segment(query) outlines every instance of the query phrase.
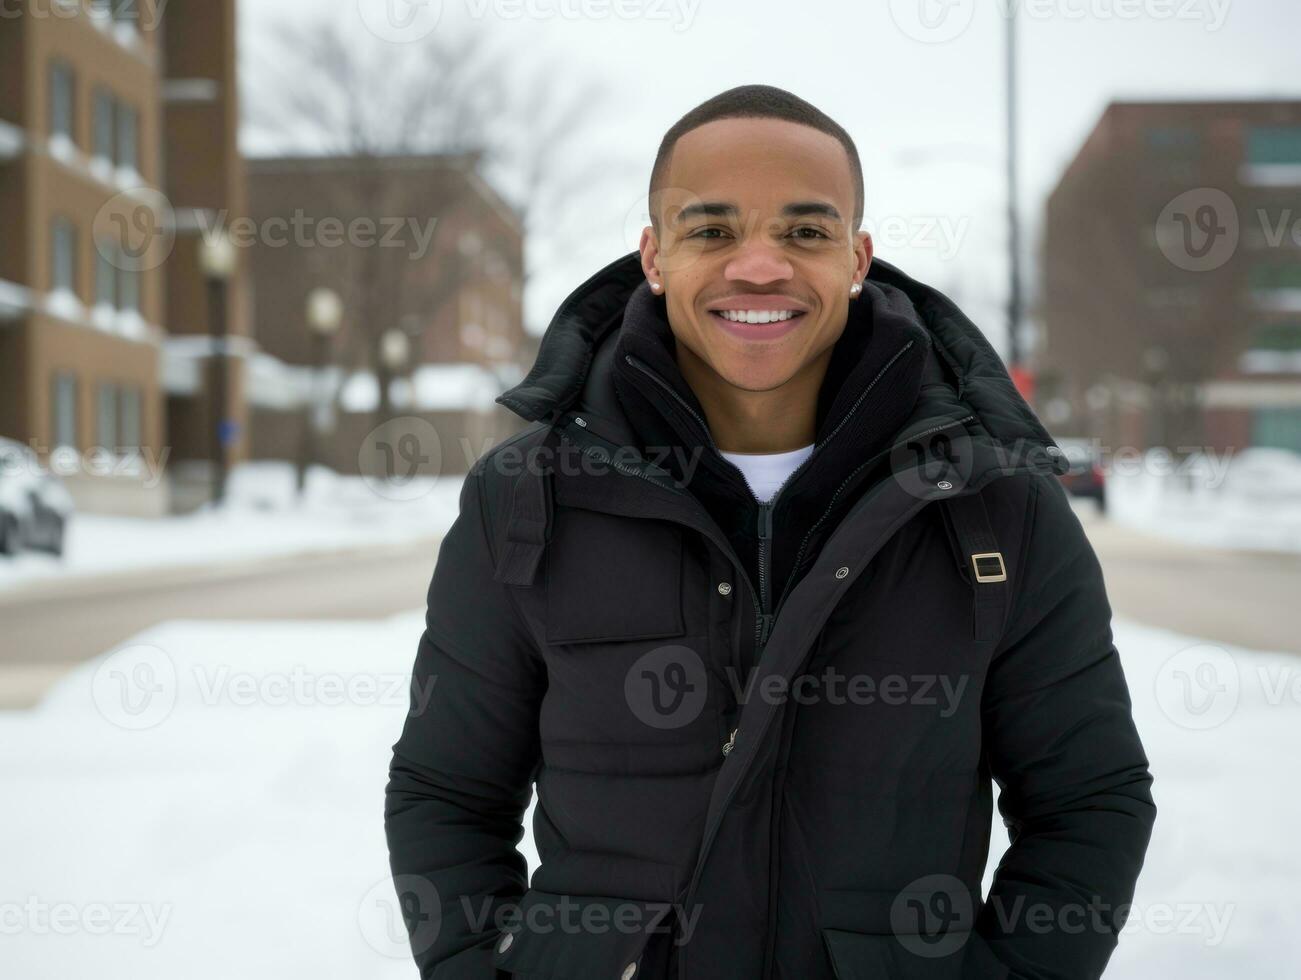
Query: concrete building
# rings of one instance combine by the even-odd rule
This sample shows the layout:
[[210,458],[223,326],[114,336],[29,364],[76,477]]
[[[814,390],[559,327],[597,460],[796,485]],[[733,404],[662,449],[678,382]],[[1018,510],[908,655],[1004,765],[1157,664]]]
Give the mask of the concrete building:
[[[170,420],[164,386],[171,333],[210,334],[203,284],[197,270],[193,208],[236,205],[240,182],[235,144],[234,0],[172,0],[167,4],[123,4],[102,0],[46,0],[11,11],[0,31],[0,220],[7,231],[0,243],[0,433],[31,445],[65,480],[82,509],[142,514],[162,513],[170,503],[164,468],[206,452],[209,441],[186,434],[182,407],[175,410],[181,426]],[[240,331],[237,277],[231,328]]]
[[1037,353],[1037,408],[1056,434],[1099,436],[1108,447],[1205,446],[1224,452],[1248,446],[1277,446],[1301,452],[1301,150],[1301,101],[1113,103],[1107,108],[1048,200],[1043,258],[1043,341]]

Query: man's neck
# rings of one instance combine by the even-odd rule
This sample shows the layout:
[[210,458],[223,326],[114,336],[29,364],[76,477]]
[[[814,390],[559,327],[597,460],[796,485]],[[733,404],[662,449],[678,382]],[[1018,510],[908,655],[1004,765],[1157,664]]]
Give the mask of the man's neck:
[[721,451],[747,453],[776,453],[796,450],[815,442],[818,395],[831,358],[832,348],[828,349],[782,385],[766,391],[750,391],[731,384],[682,344],[677,344],[677,362],[684,378],[699,400],[715,443]]

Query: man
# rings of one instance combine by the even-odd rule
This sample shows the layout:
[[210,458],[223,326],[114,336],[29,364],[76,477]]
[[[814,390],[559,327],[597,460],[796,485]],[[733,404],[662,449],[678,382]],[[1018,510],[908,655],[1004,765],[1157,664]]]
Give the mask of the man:
[[[385,810],[392,870],[422,976],[720,980],[1099,977],[1116,942],[1154,823],[1148,764],[1134,726],[1098,563],[1056,480],[1062,457],[980,333],[948,299],[872,256],[858,154],[844,130],[809,104],[780,89],[746,85],[705,102],[668,131],[651,177],[651,221],[636,252],[597,272],[560,306],[529,375],[497,400],[533,424],[487,453],[468,477],[433,575],[413,679],[412,710],[394,750]],[[994,780],[1011,842],[983,898]],[[533,830],[541,862],[529,879],[517,846],[534,782],[539,792]]]

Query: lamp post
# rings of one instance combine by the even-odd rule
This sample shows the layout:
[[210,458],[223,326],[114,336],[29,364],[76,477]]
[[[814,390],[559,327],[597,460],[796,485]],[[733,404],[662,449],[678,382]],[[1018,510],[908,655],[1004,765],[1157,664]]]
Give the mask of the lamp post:
[[391,413],[390,385],[393,377],[401,371],[407,363],[410,355],[410,340],[407,334],[396,326],[383,331],[379,339],[379,410],[382,421],[387,421]]
[[238,261],[236,247],[224,232],[201,238],[199,249],[199,266],[207,285],[209,327],[213,344],[213,354],[211,367],[210,404],[212,471],[211,495],[214,507],[223,502],[228,463],[227,458],[228,447],[234,440],[233,420],[227,418],[228,384],[228,342],[227,303],[229,282],[236,272]]
[[306,320],[312,340],[311,377],[310,390],[304,403],[297,475],[297,492],[300,498],[304,495],[307,468],[317,455],[316,424],[313,412],[319,410],[321,401],[317,383],[326,363],[329,343],[340,327],[343,316],[343,305],[338,293],[328,288],[321,287],[311,290],[306,299]]

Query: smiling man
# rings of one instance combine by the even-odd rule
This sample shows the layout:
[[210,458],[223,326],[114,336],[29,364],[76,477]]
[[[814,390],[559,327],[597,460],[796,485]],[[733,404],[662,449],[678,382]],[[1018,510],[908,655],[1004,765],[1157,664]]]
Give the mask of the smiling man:
[[[532,424],[475,464],[436,562],[414,671],[412,708],[394,750],[384,816],[396,889],[422,977],[743,980],[1087,978],[1102,975],[1131,900],[1155,816],[1148,763],[1134,726],[1098,563],[1056,479],[1063,459],[976,327],[943,295],[872,256],[858,153],[846,131],[811,105],[779,88],[746,85],[708,100],[668,130],[651,174],[651,219],[638,251],[600,270],[566,299],[548,328],[532,371],[497,400]],[[984,895],[994,784],[1010,842]],[[530,877],[518,846],[533,785],[538,788],[532,835],[541,861]]]

